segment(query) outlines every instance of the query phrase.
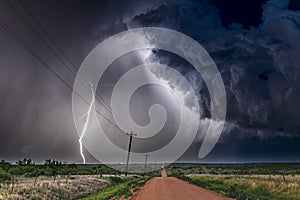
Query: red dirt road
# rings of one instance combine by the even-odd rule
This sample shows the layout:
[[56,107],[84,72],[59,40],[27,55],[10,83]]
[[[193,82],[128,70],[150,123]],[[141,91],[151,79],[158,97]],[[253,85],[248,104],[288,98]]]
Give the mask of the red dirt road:
[[[229,198],[224,197],[214,192],[201,188],[178,179],[173,177],[156,177],[147,182],[143,188],[135,195],[130,200],[201,200],[229,200]],[[161,173],[164,174],[164,172]]]
[[165,169],[163,168],[161,171],[161,177],[167,177],[167,173]]

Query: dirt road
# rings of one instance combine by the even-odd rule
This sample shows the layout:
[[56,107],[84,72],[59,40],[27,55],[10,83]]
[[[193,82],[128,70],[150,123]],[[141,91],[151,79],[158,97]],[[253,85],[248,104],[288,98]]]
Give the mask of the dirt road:
[[224,197],[214,192],[201,188],[178,179],[173,177],[156,177],[147,182],[143,188],[135,195],[130,199],[135,200],[201,200],[228,200],[229,198]]

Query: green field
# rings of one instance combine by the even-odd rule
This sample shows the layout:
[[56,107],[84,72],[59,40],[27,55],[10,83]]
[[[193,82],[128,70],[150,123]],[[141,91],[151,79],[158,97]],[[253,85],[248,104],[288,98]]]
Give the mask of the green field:
[[[35,164],[28,158],[13,164],[4,161],[0,162],[0,199],[96,199],[117,199],[121,198],[126,199],[133,195],[144,183],[152,177],[161,175],[159,171],[146,174],[131,174],[126,177],[119,171],[104,165],[89,165],[63,164],[54,160],[48,160],[43,164]],[[207,189],[215,191],[229,197],[242,200],[260,199],[283,200],[293,200],[300,199],[300,163],[254,163],[252,164],[172,164],[166,167],[169,176],[174,176]],[[129,167],[135,168],[142,167],[137,165],[133,165]]]
[[240,200],[254,200],[258,199],[263,200],[300,200],[300,164],[296,163],[280,163],[266,164],[262,163],[260,164],[227,164],[217,165],[213,164],[191,165],[182,165],[178,164],[169,166],[169,175],[182,179],[188,182],[207,189],[215,191],[224,195],[225,196]]
[[145,184],[145,182],[149,179],[141,178],[137,178],[137,177],[131,180],[118,179],[118,178],[114,180],[114,184],[111,186],[106,188],[100,192],[86,197],[81,199],[84,200],[96,200],[94,199],[100,200],[104,200],[108,199],[113,198],[117,199],[122,197],[126,199],[132,196],[141,186]]

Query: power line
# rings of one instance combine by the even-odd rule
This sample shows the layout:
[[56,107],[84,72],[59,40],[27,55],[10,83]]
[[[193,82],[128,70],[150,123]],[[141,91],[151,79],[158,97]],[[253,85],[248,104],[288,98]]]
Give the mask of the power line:
[[[55,51],[48,43],[35,29],[24,17],[12,3],[7,0],[6,1],[8,4],[16,13],[22,20],[37,36],[50,50],[61,62],[74,76],[76,76],[76,72],[73,71]],[[47,37],[54,45],[59,51],[71,64],[74,70],[77,71],[76,67],[75,66],[65,53],[64,53],[54,40],[51,38],[49,34],[46,30],[38,21],[33,15],[23,2],[19,1],[18,1],[22,6],[28,13],[38,25],[41,29],[46,35]],[[86,86],[82,81],[81,83]]]
[[48,32],[40,23],[32,13],[29,8],[24,4],[26,3],[20,0],[18,0],[19,3],[26,11],[31,17],[34,21],[45,34],[47,37],[54,45],[65,58],[66,58],[73,68],[73,69],[77,71],[77,69],[74,64],[68,56],[63,52],[59,46],[52,38]]
[[[0,18],[0,26],[12,37],[27,51],[36,59],[50,72],[57,78],[69,89],[82,99],[83,101],[89,105],[89,101],[88,103],[79,93],[74,90],[73,89],[58,73],[54,70],[41,58],[34,52],[32,48],[31,48],[7,26]],[[110,123],[122,132],[123,132],[118,126],[106,117],[100,112],[95,108],[96,112],[99,114]]]
[[[36,59],[50,72],[55,76],[69,89],[82,99],[85,103],[89,104],[77,91],[73,90],[73,88],[54,70],[37,54],[35,53],[33,49],[29,46],[17,35],[0,19],[0,26],[12,37],[27,51]],[[69,68],[63,60],[56,52],[44,39],[34,28],[27,20],[25,20],[21,13],[16,9],[16,7],[7,0],[6,1],[9,6],[13,9],[26,25],[30,26],[29,27],[40,39],[50,50],[74,76],[76,76],[76,72],[75,72]],[[45,33],[50,41],[54,44],[57,49],[61,52],[70,63],[76,71],[76,68],[72,62],[67,56],[60,48],[50,36],[47,32],[35,18],[28,9],[26,9],[29,13],[30,15]],[[129,140],[129,145],[126,168],[126,174],[125,172],[126,176],[128,172],[128,166],[131,147],[132,139],[133,135],[137,135],[136,134],[131,133],[127,135],[131,136],[130,137]],[[95,111],[100,115],[112,125],[114,126],[122,132],[123,132],[115,123],[110,120],[100,112],[94,107]],[[101,97],[98,97],[103,101],[99,101],[109,110],[109,107]],[[19,1],[18,2],[26,8],[24,4]],[[84,82],[82,84],[85,86]],[[111,110],[111,111],[113,115],[113,111]],[[80,78],[80,74],[78,74],[79,76]],[[95,96],[97,97],[96,93]]]
[[69,71],[74,75],[76,75],[76,73],[71,69],[67,66],[61,57],[58,56],[58,55],[44,39],[34,28],[22,15],[12,3],[8,0],[6,0],[7,3],[15,12],[29,28],[34,32],[37,36],[50,50],[66,67],[68,70]]
[[[76,72],[75,72],[68,67],[68,66],[64,61],[55,51],[44,39],[34,28],[22,15],[12,3],[7,0],[6,1],[8,4],[16,13],[22,20],[38,37],[50,50],[62,63],[74,76],[76,76]],[[49,33],[47,31],[38,21],[24,3],[20,1],[18,1],[20,4],[27,12],[38,25],[45,34],[47,37],[59,51],[69,62],[72,65],[73,69],[77,71],[77,70],[74,64],[58,45],[51,37]],[[117,114],[113,112],[109,106],[106,103],[104,99],[95,94],[97,100],[107,109],[106,113],[110,114],[114,114],[128,129],[128,127],[121,119]],[[80,74],[78,74],[80,82],[86,87],[85,81]],[[83,79],[83,83],[81,79]]]
[[[19,4],[23,7],[33,20],[39,27],[44,33],[46,36],[52,43],[56,48],[68,61],[71,65],[74,70],[77,71],[77,69],[74,64],[71,60],[64,52],[60,47],[50,35],[48,32],[36,18],[32,13],[25,3],[19,0],[18,0]],[[62,63],[64,65],[72,72],[75,77],[77,73],[73,73],[73,72],[59,56],[51,47],[39,34],[30,23],[28,23],[16,8],[15,6],[14,6],[7,0],[7,2],[15,11],[18,15],[31,29],[47,46],[58,58]],[[107,104],[104,99],[99,96],[96,94],[95,93],[96,98],[107,110],[109,114],[116,116],[119,121],[129,129],[130,129],[117,114],[113,112],[113,111]],[[81,80],[82,78],[84,82],[86,82],[84,78],[78,72],[78,75]],[[86,85],[80,80],[80,81],[86,88]]]

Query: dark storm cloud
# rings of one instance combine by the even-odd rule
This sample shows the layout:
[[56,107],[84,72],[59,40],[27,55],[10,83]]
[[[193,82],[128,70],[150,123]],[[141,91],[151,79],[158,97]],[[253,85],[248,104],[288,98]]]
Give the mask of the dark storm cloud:
[[[8,34],[2,28],[0,34],[1,53],[0,70],[1,111],[0,118],[1,122],[0,157],[4,159],[15,160],[25,157],[30,157],[42,162],[45,158],[53,158],[70,161],[80,162],[80,156],[78,150],[78,138],[73,121],[71,103],[71,91],[64,85],[39,62],[35,59]],[[23,1],[27,7],[48,32],[51,37],[62,49],[77,69],[85,57],[92,48],[104,39],[116,33],[126,30],[127,26],[122,20],[130,17],[156,5],[158,1],[153,1],[149,3],[116,1],[92,1],[88,3],[82,1],[38,1]],[[0,1],[0,18],[34,51],[72,87],[74,76],[43,42],[5,1]],[[11,1],[12,4],[26,20],[30,22],[42,37],[57,53],[72,70],[72,66],[54,46],[43,32],[17,1]]]
[[268,1],[266,0],[261,0],[251,1],[247,0],[243,1],[237,0],[225,0],[227,1],[219,0],[209,0],[218,10],[219,15],[221,19],[222,23],[225,27],[230,27],[233,23],[236,24],[241,24],[244,28],[248,29],[252,27],[258,27],[262,22],[261,18],[262,16],[262,4],[266,3]]
[[287,7],[291,10],[300,10],[300,2],[296,0],[290,0],[289,3],[289,7]]
[[[299,138],[294,138],[294,139],[283,137],[277,137],[266,140],[262,140],[257,138],[243,139],[237,138],[226,143],[219,143],[208,156],[200,162],[219,162],[224,163],[231,162],[229,163],[244,162],[297,162],[299,153]],[[189,161],[193,162],[198,160],[197,155],[199,148],[200,143],[196,143],[189,149],[189,153],[183,159],[182,157],[182,161]]]
[[[143,26],[161,26],[178,30],[187,34],[198,40],[212,56],[222,74],[226,87],[228,99],[228,108],[226,128],[219,143],[235,140],[239,144],[239,138],[257,138],[261,140],[280,137],[295,138],[300,137],[300,112],[298,108],[299,90],[299,69],[300,64],[299,55],[300,28],[299,28],[300,12],[287,9],[290,1],[272,0],[261,6],[262,13],[253,13],[261,17],[261,24],[251,24],[258,28],[242,29],[245,24],[241,18],[241,22],[232,20],[233,24],[226,24],[227,28],[223,26],[224,20],[218,15],[218,11],[214,6],[203,1],[185,3],[169,6],[164,5],[135,17],[132,21],[134,27]],[[190,70],[170,59],[168,64],[186,74],[188,79],[199,94],[203,107],[209,109],[208,99],[200,77],[192,73],[186,73]],[[285,146],[288,140],[281,140]],[[232,3],[227,6],[237,6]],[[204,127],[206,123],[202,120]],[[169,19],[173,19],[171,24]],[[251,27],[248,23],[247,28]]]
[[[28,7],[72,61],[77,69],[91,49],[104,39],[114,34],[134,27],[155,26],[170,28],[180,31],[199,41],[211,55],[222,74],[226,88],[228,100],[228,114],[224,133],[218,145],[207,159],[211,161],[224,158],[241,161],[244,154],[250,159],[263,159],[267,158],[278,159],[282,156],[290,155],[290,159],[297,158],[300,128],[300,109],[298,105],[300,97],[300,16],[297,5],[294,0],[269,0],[262,6],[263,1],[259,4],[255,4],[254,19],[238,18],[224,13],[231,9],[238,13],[240,6],[230,2],[226,8],[217,1],[124,1],[120,0],[104,1],[37,1],[24,1]],[[0,122],[1,126],[0,137],[0,158],[16,160],[25,156],[40,160],[49,157],[76,162],[80,162],[80,156],[78,152],[78,136],[75,130],[71,110],[71,92],[23,49],[6,33],[6,32],[0,30],[0,90],[1,94],[0,103],[1,107]],[[69,84],[73,83],[74,77],[42,42],[5,2],[0,1],[0,17],[50,65],[62,75]],[[206,129],[208,122],[210,101],[205,84],[197,74],[183,63],[178,63],[161,55],[162,62],[167,63],[184,74],[198,93],[204,114],[201,120],[201,128]],[[184,157],[196,159],[201,142],[197,141]],[[22,7],[13,1],[27,20],[31,20]],[[43,38],[47,39],[38,26],[34,24]],[[280,146],[284,147],[284,151],[280,153],[275,149]],[[286,148],[290,143],[293,147],[290,151]],[[256,148],[261,149],[262,153],[252,150]],[[292,142],[289,138],[296,138]]]

